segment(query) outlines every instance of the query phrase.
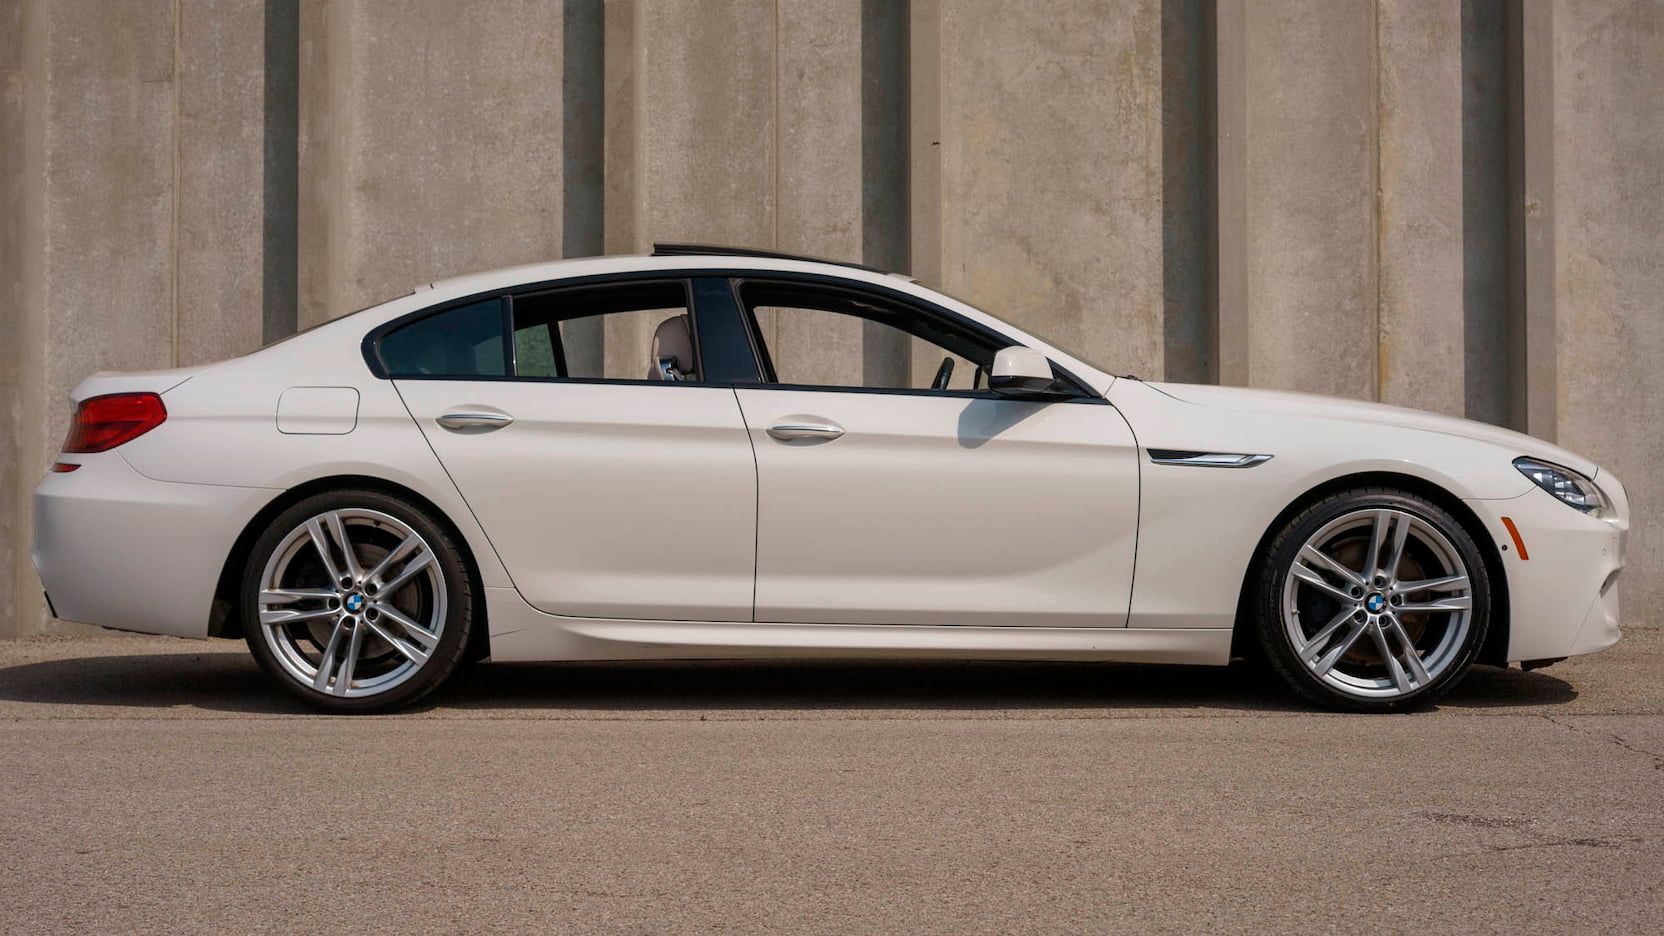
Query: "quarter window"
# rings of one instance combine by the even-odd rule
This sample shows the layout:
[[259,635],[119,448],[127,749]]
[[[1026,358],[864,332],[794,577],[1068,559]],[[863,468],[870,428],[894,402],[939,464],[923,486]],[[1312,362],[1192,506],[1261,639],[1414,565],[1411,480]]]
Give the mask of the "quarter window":
[[503,304],[500,298],[492,298],[424,317],[383,337],[378,345],[381,359],[390,377],[442,377],[467,378],[508,376],[508,364],[505,353]]

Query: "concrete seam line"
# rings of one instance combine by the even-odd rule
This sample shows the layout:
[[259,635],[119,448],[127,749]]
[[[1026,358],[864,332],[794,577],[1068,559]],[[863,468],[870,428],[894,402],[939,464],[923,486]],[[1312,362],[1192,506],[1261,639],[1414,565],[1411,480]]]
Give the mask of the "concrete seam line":
[[1374,294],[1374,352],[1372,359],[1374,374],[1374,400],[1379,401],[1385,399],[1384,374],[1380,359],[1384,345],[1381,280],[1382,268],[1383,198],[1381,168],[1381,135],[1384,116],[1380,19],[1381,15],[1381,0],[1377,0],[1371,9],[1374,119],[1370,128],[1372,165],[1371,170],[1372,188],[1373,233],[1370,277]]
[[180,365],[179,332],[180,194],[181,172],[180,160],[181,152],[181,46],[182,20],[181,0],[175,0],[172,6],[173,20],[172,53],[172,144],[171,151],[169,275],[170,300],[171,364],[175,367]]

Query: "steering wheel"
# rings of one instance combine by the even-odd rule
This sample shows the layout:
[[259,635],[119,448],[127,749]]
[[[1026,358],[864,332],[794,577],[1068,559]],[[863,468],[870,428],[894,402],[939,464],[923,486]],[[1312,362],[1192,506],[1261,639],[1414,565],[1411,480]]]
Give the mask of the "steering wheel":
[[945,356],[935,375],[930,388],[936,390],[943,390],[947,389],[954,367],[954,362],[951,357]]

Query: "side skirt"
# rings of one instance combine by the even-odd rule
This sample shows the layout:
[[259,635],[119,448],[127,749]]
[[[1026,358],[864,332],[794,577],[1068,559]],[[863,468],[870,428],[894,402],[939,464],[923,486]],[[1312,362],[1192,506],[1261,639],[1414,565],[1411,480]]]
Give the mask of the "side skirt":
[[899,657],[1018,660],[1084,660],[1225,666],[1230,657],[1231,629],[1040,628],[1029,627],[857,625],[651,621],[578,618],[549,615],[529,606],[513,588],[486,588],[493,661],[540,661],[842,657]]

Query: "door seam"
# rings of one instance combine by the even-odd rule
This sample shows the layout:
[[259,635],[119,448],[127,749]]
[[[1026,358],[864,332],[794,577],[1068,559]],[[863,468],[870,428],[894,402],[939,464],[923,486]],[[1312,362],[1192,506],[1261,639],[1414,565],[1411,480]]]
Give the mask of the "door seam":
[[754,500],[753,533],[753,596],[751,622],[755,623],[757,619],[757,590],[759,570],[761,504],[760,499],[761,473],[756,451],[756,444],[750,424],[738,395],[738,388],[731,386],[730,390],[734,395],[736,407],[740,414],[745,436],[750,447],[753,458],[754,476],[753,494]]

